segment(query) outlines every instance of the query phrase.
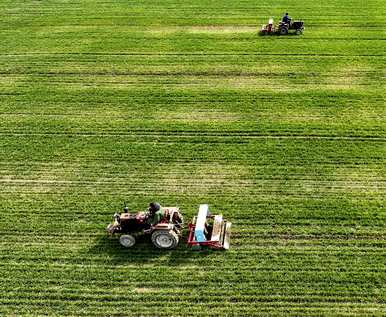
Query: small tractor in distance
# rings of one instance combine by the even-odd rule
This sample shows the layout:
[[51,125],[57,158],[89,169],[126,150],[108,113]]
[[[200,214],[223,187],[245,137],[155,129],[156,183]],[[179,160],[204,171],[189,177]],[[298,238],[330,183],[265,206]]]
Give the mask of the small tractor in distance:
[[123,213],[115,213],[113,217],[114,221],[107,226],[107,231],[111,236],[115,235],[119,235],[120,244],[125,247],[132,247],[136,242],[136,238],[142,235],[150,235],[152,243],[159,249],[172,249],[177,247],[183,224],[183,218],[178,207],[163,207],[164,214],[159,223],[153,226],[148,225],[148,220],[150,215],[148,211],[135,213],[129,213],[126,206]]
[[294,34],[298,35],[303,34],[304,28],[304,22],[300,20],[298,21],[291,21],[288,23],[282,21],[276,26],[274,26],[273,22],[273,18],[270,18],[268,23],[267,25],[263,25],[259,33],[261,35],[285,35],[289,34],[293,29],[294,33]]

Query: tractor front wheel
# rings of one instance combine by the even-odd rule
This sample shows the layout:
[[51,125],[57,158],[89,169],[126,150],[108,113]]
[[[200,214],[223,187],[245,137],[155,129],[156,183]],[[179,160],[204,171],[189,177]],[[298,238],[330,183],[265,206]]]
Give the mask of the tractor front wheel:
[[126,235],[121,235],[119,239],[121,245],[128,248],[133,246],[136,242],[136,241],[135,237],[129,234],[124,234]]
[[172,249],[178,246],[179,238],[177,234],[173,231],[172,230],[168,231],[163,230],[154,231],[151,237],[152,242],[157,248],[164,249]]

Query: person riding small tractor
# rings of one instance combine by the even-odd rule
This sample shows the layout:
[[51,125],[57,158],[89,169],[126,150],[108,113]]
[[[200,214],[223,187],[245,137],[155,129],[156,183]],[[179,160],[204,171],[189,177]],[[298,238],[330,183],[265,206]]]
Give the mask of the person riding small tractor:
[[115,213],[113,217],[114,221],[106,227],[107,231],[111,236],[118,235],[119,237],[120,244],[125,247],[132,247],[136,242],[136,238],[142,235],[150,235],[152,243],[157,247],[161,249],[174,249],[178,244],[183,224],[183,218],[178,207],[161,207],[159,203],[153,202],[149,204],[149,207],[146,212],[139,212],[135,214],[127,212],[129,211],[127,207],[124,208],[124,212],[119,214]]
[[274,26],[273,22],[273,18],[270,18],[268,23],[267,25],[263,25],[259,33],[261,35],[275,35],[277,34],[282,35],[288,35],[290,30],[294,30],[296,35],[302,34],[304,30],[304,22],[300,20],[298,21],[293,21],[292,23],[292,19],[288,16],[287,12],[284,17],[282,19],[277,26]]

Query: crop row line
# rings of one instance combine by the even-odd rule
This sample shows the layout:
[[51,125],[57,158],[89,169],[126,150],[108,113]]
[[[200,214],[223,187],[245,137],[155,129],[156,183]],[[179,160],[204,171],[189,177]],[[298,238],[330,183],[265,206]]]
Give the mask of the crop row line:
[[[136,138],[140,137],[144,138],[155,137],[167,137],[171,139],[188,138],[192,138],[196,137],[199,138],[206,137],[227,138],[231,138],[256,139],[290,139],[313,140],[319,140],[317,139],[326,140],[371,141],[386,141],[386,137],[369,135],[365,136],[355,135],[342,136],[334,135],[281,135],[247,134],[240,134],[232,133],[228,135],[219,133],[198,133],[192,134],[181,131],[178,131],[179,135],[175,135],[176,131],[171,130],[161,134],[158,131],[158,134],[151,131],[147,131],[148,134],[141,134],[134,131],[131,133],[96,133],[88,132],[90,133],[72,132],[47,132],[43,133],[33,132],[28,133],[18,132],[12,132],[14,133],[0,131],[0,135],[7,136],[67,136],[90,137],[131,137],[135,138],[135,142],[150,143],[148,142],[154,143],[154,140],[144,141],[140,141]],[[158,142],[162,142],[161,140],[157,140]],[[221,144],[221,141],[216,142]]]
[[[166,88],[180,88],[184,89],[204,87],[207,88],[218,88],[232,86],[232,79],[238,80],[237,77],[230,78],[230,83],[227,78],[221,77],[212,78],[201,76],[186,76],[179,78],[171,76],[172,80],[163,75],[156,78],[152,76],[147,76],[132,78],[129,77],[125,80],[116,80],[112,75],[111,80],[100,80],[84,81],[84,78],[79,77],[78,80],[54,80],[47,76],[47,81],[33,81],[29,78],[21,77],[21,81],[17,83],[18,88],[25,87],[29,88],[32,86],[42,86],[46,87],[55,86],[59,86],[62,88],[77,86],[98,88],[99,87],[120,87],[129,89],[145,87]],[[307,88],[311,89],[332,88],[361,87],[361,89],[372,87],[377,88],[382,88],[379,83],[368,81],[348,83],[337,81],[331,82],[327,81],[325,82],[316,80],[312,81],[306,77],[299,78],[295,77],[286,77],[280,81],[274,81],[268,86],[266,85],[257,78],[251,78],[255,81],[250,81],[246,83],[245,89],[258,88],[268,91],[276,89],[281,90],[289,89],[295,87]],[[233,88],[239,88],[239,85],[236,81]],[[218,80],[215,82],[212,80]]]
[[[272,247],[263,246],[254,249],[248,248],[250,251],[259,250],[241,257],[235,262],[251,261],[249,257],[254,255],[261,261],[268,261],[272,262],[274,258],[281,257],[279,258],[291,257],[294,268],[291,273],[306,272],[316,272],[327,273],[332,271],[336,272],[336,267],[320,269],[315,269],[315,264],[310,264],[311,268],[299,268],[297,264],[299,260],[305,259],[312,257],[316,260],[330,257],[337,260],[336,264],[339,265],[338,259],[348,261],[354,256],[355,258],[365,260],[370,256],[378,260],[379,267],[374,264],[374,267],[364,268],[362,272],[373,273],[385,273],[385,269],[382,265],[382,257],[380,250],[368,249],[359,249],[354,247],[351,249],[343,249],[342,254],[340,254],[339,246],[323,251],[324,245],[317,248],[301,251],[301,246],[294,250],[286,250],[285,246],[272,245]],[[122,252],[116,254],[116,259],[110,259],[109,254],[104,254],[98,257],[86,256],[79,256],[77,251],[82,251],[84,247],[77,249],[63,257],[63,252],[57,255],[53,255],[53,250],[47,250],[48,254],[41,254],[42,247],[33,250],[37,255],[30,254],[25,256],[22,252],[13,254],[11,248],[8,254],[2,254],[1,260],[11,262],[1,267],[6,268],[13,267],[13,261],[29,263],[31,265],[28,271],[32,273],[33,263],[34,261],[38,263],[42,261],[52,264],[64,263],[71,264],[78,264],[82,267],[90,269],[88,265],[97,263],[104,264],[100,267],[103,271],[105,263],[125,264],[130,261],[128,257],[130,256],[132,262],[135,263],[149,262],[153,258],[154,250],[151,245],[143,244],[149,249],[145,253],[142,249],[142,253],[137,249],[130,253],[121,249],[118,244],[114,247]],[[214,263],[212,268],[216,268],[218,260],[209,260],[203,261],[194,264],[205,264],[205,267],[211,268],[211,263]],[[266,268],[264,272],[289,272],[287,267],[278,268],[276,267],[270,269]],[[339,267],[341,275],[345,273],[356,274],[350,267],[346,269]],[[238,274],[238,267],[231,270],[224,272],[224,276]],[[259,272],[254,272],[246,269],[245,274],[255,275]],[[25,268],[20,269],[14,268],[14,274],[18,271],[25,272]],[[195,258],[189,259],[185,259],[186,263],[191,263]],[[260,270],[261,266],[258,261],[255,268]],[[284,265],[288,265],[289,261],[279,261]],[[240,251],[247,250],[235,248],[235,252]],[[45,274],[46,268],[38,270]],[[166,268],[161,265],[157,270]],[[77,256],[74,260],[74,252]],[[64,268],[58,268],[59,272]],[[168,267],[167,261],[164,266]],[[186,257],[186,253],[181,254]],[[118,266],[114,268],[118,271]],[[125,266],[124,271],[128,270]]]
[[[331,266],[330,270],[336,271],[340,273],[367,272],[367,273],[382,272],[386,271],[382,262],[382,255],[378,253],[377,262],[371,262],[371,260],[366,258],[366,254],[361,254],[358,263],[350,263],[348,267],[341,262],[350,260],[350,254],[345,254],[345,257],[339,256],[339,251],[335,255],[330,258],[325,256],[323,253],[314,258],[294,258],[291,260],[274,258],[276,260],[268,262],[260,261],[251,265],[252,259],[248,262],[242,261],[238,262],[239,268],[232,265],[227,265],[223,267],[225,271],[231,274],[236,274],[239,269],[246,271],[258,273],[261,269],[265,272],[285,272],[284,266],[289,266],[292,272],[300,272],[298,271],[310,272],[319,271],[319,269],[324,272],[329,271],[326,267]],[[40,273],[49,270],[51,274],[58,273],[67,274],[68,270],[74,273],[74,270],[86,270],[91,273],[96,273],[110,269],[114,269],[117,272],[125,272],[129,270],[138,268],[138,262],[144,260],[133,256],[140,254],[130,254],[135,259],[133,262],[127,261],[118,262],[114,260],[110,261],[105,258],[92,257],[89,262],[82,263],[81,258],[79,262],[59,262],[40,264],[43,262],[29,261],[19,261],[15,259],[8,262],[3,262],[0,266],[1,270],[6,270],[10,267],[14,267],[15,271],[4,277],[7,279],[14,279],[10,275],[18,275],[22,272],[28,271],[32,274]],[[184,252],[177,252],[178,256],[187,258],[191,257],[190,261],[183,262],[179,267],[180,273],[202,271],[202,265],[209,262],[207,267],[205,264],[205,272],[215,272],[218,264],[221,260],[215,258],[201,259],[191,254],[191,251]],[[156,258],[151,262],[152,257],[147,264],[145,261],[140,266],[145,270],[161,270],[169,265],[169,260],[161,262]],[[145,253],[148,255],[154,254],[154,249]],[[298,263],[300,259],[304,267],[300,269]],[[28,286],[35,287],[34,283]],[[125,256],[124,251],[120,256]],[[158,254],[162,258],[164,254]],[[239,288],[244,288],[240,284]],[[272,251],[267,257],[272,254]]]
[[[234,52],[224,52],[220,53],[210,52],[179,52],[181,53],[173,52],[149,53],[139,52],[121,52],[117,53],[107,52],[24,52],[22,53],[0,53],[0,56],[5,56],[9,57],[18,56],[32,56],[36,55],[47,56],[67,55],[84,56],[152,56],[251,56],[260,57],[262,53]],[[296,53],[282,52],[279,53],[269,52],[264,53],[265,56],[296,56],[313,57],[317,56],[336,57],[369,57],[386,58],[384,54],[353,54],[331,53]]]
[[[303,71],[291,72],[283,70],[279,71],[264,72],[260,71],[232,71],[226,70],[220,71],[216,70],[206,71],[194,71],[196,70],[178,71],[169,70],[161,71],[151,71],[153,70],[139,72],[139,71],[118,70],[112,71],[94,71],[90,72],[88,68],[82,69],[78,67],[75,73],[72,68],[70,71],[55,71],[49,70],[42,72],[43,71],[22,70],[15,72],[10,70],[6,71],[0,71],[0,75],[4,77],[16,77],[20,75],[33,75],[40,78],[45,77],[51,78],[58,76],[78,77],[80,78],[89,76],[91,77],[98,76],[102,77],[129,76],[152,76],[165,77],[169,76],[194,77],[200,77],[200,76],[220,78],[233,77],[248,77],[265,76],[282,78],[282,76],[286,76],[286,78],[298,78],[302,76],[308,76],[327,75],[333,77],[347,77],[347,71],[325,70],[321,73],[313,71]],[[378,74],[381,76],[380,71],[372,69],[374,70],[356,70],[350,72],[350,78],[357,76],[365,75]],[[311,78],[307,77],[308,81]]]
[[[303,188],[304,185],[311,185],[319,186],[329,190],[349,187],[358,189],[363,188],[369,188],[369,185],[376,186],[377,190],[381,190],[386,184],[386,179],[378,177],[365,177],[360,180],[350,180],[335,178],[325,178],[321,179],[309,177],[310,178],[300,178],[287,176],[285,180],[278,177],[268,177],[260,178],[255,176],[243,177],[233,177],[232,182],[228,184],[230,174],[226,175],[209,174],[205,177],[215,176],[215,179],[212,178],[205,181],[203,185],[201,180],[192,179],[188,180],[180,178],[178,185],[172,185],[164,184],[160,187],[170,187],[174,188],[177,186],[181,187],[185,186],[194,187],[198,186],[205,189],[215,185],[220,185],[224,188],[233,188],[236,183],[243,186],[243,189],[249,187],[254,188],[258,185],[264,183],[265,187],[274,186],[279,182],[283,189],[288,187],[295,188]],[[136,177],[130,174],[130,180],[124,179],[124,180],[115,178],[107,179],[106,174],[100,175],[106,179],[84,178],[77,180],[41,179],[45,176],[49,176],[49,174],[38,175],[39,179],[19,178],[9,178],[9,174],[5,179],[0,177],[0,183],[6,184],[26,186],[30,184],[39,184],[68,185],[97,185],[99,189],[109,185],[119,186],[123,185],[129,187],[137,184],[136,180],[143,180],[143,177]],[[158,181],[147,181],[146,185],[140,184],[140,188],[151,187]],[[165,173],[154,173],[153,176],[168,176],[173,179],[172,175]],[[295,185],[294,182],[300,182]],[[57,173],[52,174],[57,175]],[[93,175],[98,176],[98,174]]]
[[[253,266],[244,265],[238,268],[232,267],[225,267],[222,269],[224,276],[232,276],[240,274],[247,275],[260,275],[264,273],[283,274],[314,273],[320,272],[322,274],[327,274],[331,272],[335,272],[335,274],[344,275],[372,274],[379,275],[386,273],[386,269],[382,267],[381,256],[379,262],[368,267],[366,262],[355,265],[350,265],[343,268],[339,260],[322,262],[317,265],[313,262],[305,263],[302,260],[302,269],[298,264],[300,258],[292,260],[292,262],[286,261],[279,262],[275,261],[275,265],[270,264],[270,267],[266,267],[259,263]],[[59,272],[69,274],[73,269],[87,270],[87,274],[97,274],[107,269],[113,269],[127,275],[127,270],[131,268],[136,268],[137,266],[124,265],[124,267],[108,265],[102,262],[99,267],[92,262],[95,266],[86,265],[67,265],[67,267],[50,265],[38,269],[34,266],[33,261],[27,262],[20,258],[20,261],[28,264],[30,272],[37,276],[40,274],[47,274],[47,269],[52,276]],[[15,267],[15,270],[9,277],[20,274],[26,270],[27,264],[21,268],[16,267],[12,264],[0,266],[3,271]],[[150,266],[142,265],[144,270],[149,271],[157,271],[163,267],[167,268],[169,263],[161,263],[157,266]],[[180,269],[181,274],[194,274],[197,270],[200,271],[201,267],[194,267],[196,268]],[[216,272],[216,263],[209,263],[205,268],[206,272]],[[204,265],[205,261],[198,263]],[[263,258],[265,261],[268,257]],[[326,268],[327,265],[332,267]],[[285,266],[284,270],[281,266]],[[63,282],[67,279],[63,278]],[[367,265],[364,267],[361,265]]]
[[[1,194],[4,196],[10,196],[14,198],[15,194],[34,197],[42,198],[43,197],[56,196],[61,197],[65,194],[67,194],[78,199],[82,197],[94,197],[102,195],[109,195],[113,194],[114,196],[121,195],[128,198],[132,196],[136,198],[141,195],[144,197],[152,195],[162,198],[159,190],[152,189],[148,190],[141,189],[129,190],[123,190],[114,189],[100,191],[102,190],[95,189],[88,191],[87,190],[80,192],[70,192],[68,188],[66,192],[53,189],[47,190],[42,189],[41,191],[31,192],[31,190],[19,190],[15,191],[3,189]],[[269,191],[248,193],[244,195],[245,198],[250,197],[257,197],[260,199],[276,199],[280,198],[305,200],[303,199],[316,200],[335,199],[342,198],[342,192],[312,192],[307,194],[295,192],[284,192],[271,190],[273,191]],[[344,194],[345,198],[361,200],[365,200],[368,202],[377,202],[385,196],[381,193],[367,193],[363,192],[359,193],[350,192]],[[200,194],[205,195],[205,199],[214,199],[213,201],[221,199],[231,199],[232,195],[240,192],[225,193],[218,191],[204,191]],[[189,193],[183,190],[179,190],[175,189],[174,192],[178,194],[179,199],[196,199],[198,193],[196,192]]]
[[[294,190],[283,190],[279,191],[274,188],[266,190],[254,190],[242,191],[242,189],[236,190],[232,190],[227,189],[226,193],[220,188],[213,189],[211,188],[205,188],[200,190],[196,188],[178,187],[170,187],[162,187],[162,192],[168,191],[178,195],[179,199],[196,199],[200,194],[203,200],[211,199],[214,201],[229,198],[233,195],[237,195],[243,193],[244,198],[253,197],[263,199],[291,198],[298,199],[307,199],[340,198],[343,196],[347,199],[360,199],[369,201],[381,201],[384,196],[384,190],[374,190],[370,192],[362,190],[355,190],[347,192],[347,188],[339,188],[335,190],[315,189],[305,194],[301,188]],[[131,196],[136,197],[141,196],[160,197],[160,188],[149,187],[145,188],[142,187],[123,189],[119,187],[114,188],[100,187],[85,188],[81,190],[73,187],[58,186],[52,189],[45,187],[39,188],[24,186],[17,188],[11,188],[3,187],[1,190],[4,197],[9,196],[22,195],[47,199],[51,196],[62,196],[67,194],[67,198],[71,197],[75,198],[86,197],[91,197],[95,198],[101,195],[111,195],[129,198]]]
[[[272,194],[283,195],[298,195],[311,198],[313,195],[320,194],[333,195],[344,194],[345,197],[358,196],[368,197],[371,196],[380,196],[385,193],[386,186],[385,182],[379,183],[368,184],[362,184],[358,183],[354,184],[332,185],[323,186],[323,184],[313,182],[298,184],[291,184],[291,182],[284,184],[280,181],[276,182],[261,183],[260,185],[264,185],[264,190],[257,186],[259,183],[249,185],[241,182],[236,182],[226,185],[219,181],[200,186],[200,183],[187,183],[181,182],[177,185],[169,184],[164,184],[160,186],[156,183],[141,185],[135,185],[132,183],[114,183],[106,182],[102,183],[69,182],[62,182],[50,181],[46,182],[34,181],[32,182],[23,182],[17,183],[13,182],[0,182],[0,187],[4,194],[19,193],[24,193],[29,190],[31,194],[36,193],[44,194],[48,192],[53,193],[63,193],[63,191],[73,191],[74,194],[89,193],[113,193],[120,194],[125,193],[129,194],[135,191],[142,192],[147,191],[155,193],[158,191],[170,191],[174,193],[185,193],[190,190],[192,191],[191,195],[204,194],[221,194],[221,196],[228,196],[234,194],[243,192],[245,197],[255,194],[261,196]],[[312,185],[313,188],[304,193],[304,185]],[[46,185],[51,185],[55,188],[48,189]],[[87,187],[76,186],[74,185],[84,185]],[[113,187],[108,185],[114,184]]]
[[[374,286],[373,282],[368,280],[360,282],[334,280],[333,283],[329,280],[326,281],[316,280],[311,281],[305,280],[299,285],[296,280],[290,282],[287,280],[276,281],[276,285],[272,285],[272,280],[268,278],[259,278],[259,280],[251,284],[247,281],[243,281],[242,285],[247,289],[251,289],[255,290],[260,288],[268,290],[281,290],[285,291],[294,289],[299,290],[307,290],[322,289],[331,290],[332,284],[335,289],[348,289],[363,290],[370,286]],[[136,281],[130,282],[126,280],[95,279],[91,281],[79,275],[72,280],[69,278],[68,282],[76,281],[76,285],[89,285],[95,287],[106,289],[112,286],[117,288],[117,281],[121,287],[138,287],[139,284],[144,288],[155,288],[170,289],[171,282],[164,282],[157,280],[150,282],[145,281],[141,282]],[[42,284],[48,287],[52,286],[54,287],[58,285],[58,276],[49,277],[45,276],[29,277],[28,281],[37,285]],[[179,280],[173,281],[173,287],[185,289],[199,289],[203,288],[202,278],[196,281],[183,281],[184,277]],[[235,290],[239,289],[241,284],[236,280],[231,280],[227,281],[219,280],[214,284],[208,284],[216,289],[223,290],[233,289]],[[15,286],[25,285],[25,277],[21,278],[19,273],[18,280],[14,277],[6,279],[1,278],[0,281],[4,281],[5,285],[10,285],[14,282],[18,282]],[[204,284],[204,290],[207,289]]]
[[[352,178],[352,174],[348,172],[337,175],[316,176],[313,174],[309,175],[305,172],[304,174],[286,172],[284,180],[282,174],[278,175],[276,170],[268,172],[264,171],[265,175],[257,175],[252,172],[247,175],[241,175],[235,176],[236,170],[234,171],[222,171],[221,173],[211,172],[199,173],[207,178],[204,187],[224,183],[224,187],[232,187],[235,183],[245,185],[245,187],[250,187],[258,185],[264,182],[264,184],[274,184],[278,182],[284,187],[290,183],[292,187],[295,181],[300,183],[296,186],[315,184],[316,185],[325,185],[329,188],[341,187],[343,182],[345,187],[348,186],[360,187],[366,185],[377,186],[386,184],[386,179],[380,176],[372,175],[366,175],[359,180],[347,178]],[[9,174],[15,170],[3,170],[0,174],[0,183],[23,184],[32,184],[30,183],[45,184],[49,183],[58,184],[94,184],[101,186],[106,184],[123,185],[128,186],[144,179],[143,169],[124,172],[117,171],[106,172],[105,170],[95,170],[90,174],[82,176],[78,175],[87,171],[82,169],[68,169],[54,170],[49,171],[39,170],[33,170],[34,175],[31,175],[31,170],[25,171],[17,171],[16,174]],[[191,179],[187,180],[186,176],[197,173],[197,171],[189,169],[184,171],[163,172],[159,171],[153,172],[152,175],[163,177],[167,180],[179,180],[178,186],[190,185],[195,187],[200,180]],[[368,172],[381,172],[376,169],[372,169]],[[231,185],[226,183],[232,178]],[[155,181],[148,181],[147,184],[151,184]],[[361,174],[366,171],[360,170]],[[125,179],[130,175],[129,180]]]
[[[272,290],[279,291],[294,290],[294,293],[305,290],[340,291],[338,292],[351,291],[356,292],[365,290],[369,285],[373,285],[373,281],[364,281],[360,283],[348,281],[346,287],[346,281],[334,281],[334,286],[332,289],[330,281],[314,280],[316,281],[305,281],[301,284],[297,284],[295,280],[293,284],[283,280],[279,281],[274,285],[267,279],[260,279],[252,283],[245,281],[241,284],[235,280],[223,281],[219,280],[216,284],[202,285],[202,279],[195,281],[187,281],[183,277],[172,284],[175,289],[189,290],[189,288],[195,288],[199,289],[203,288],[203,292],[213,289],[226,290],[232,289],[236,291],[244,290],[257,292],[261,289],[271,293]],[[153,282],[147,281],[140,282],[133,280],[122,279],[119,284],[121,288],[135,288],[140,286],[144,288],[163,290],[162,289],[171,289],[171,283],[166,281],[154,280]],[[85,279],[80,276],[73,280],[69,279],[68,282],[76,281],[80,283],[74,286],[83,285],[90,288],[96,288],[107,289],[112,285],[116,289],[116,280],[110,280],[109,278],[92,280],[87,283]],[[57,276],[48,277],[42,276],[29,277],[28,281],[36,287],[41,284],[46,286],[55,288],[58,284]],[[0,285],[9,286],[14,281],[14,288],[22,287],[26,285],[19,273],[19,279],[14,277],[4,278],[0,278]],[[65,284],[66,288],[72,285],[69,283]]]
[[[10,165],[4,164],[3,169],[0,173],[0,182],[48,182],[69,183],[67,182],[95,183],[98,176],[97,184],[109,183],[113,182],[119,184],[131,182],[135,182],[144,178],[143,170],[149,167],[138,167],[123,171],[118,168],[106,172],[106,167],[96,166],[86,168],[66,166],[60,167],[53,165],[56,169],[47,170],[47,166],[38,169],[34,169],[31,176],[31,166],[25,166],[30,169],[26,170],[20,169],[21,165],[17,165],[19,168],[15,174],[15,169],[10,169],[16,165]],[[283,172],[279,167],[278,169],[272,168],[268,171],[262,169],[258,170],[249,169],[248,174],[242,175],[244,169],[238,170],[237,166],[227,165],[227,170],[219,172],[208,170],[203,173],[200,169],[198,173],[203,174],[207,177],[206,184],[210,184],[217,183],[221,181],[228,181],[230,176],[233,180],[244,181],[251,185],[255,185],[259,181],[281,181],[282,183],[294,181],[317,182],[317,183],[344,182],[348,184],[362,183],[365,181],[372,181],[381,183],[386,181],[386,178],[376,175],[381,170],[375,168],[361,169],[359,172],[364,176],[359,179],[352,179],[352,171],[358,171],[354,166],[349,170],[343,171],[337,175],[320,175],[310,174],[306,169],[303,173],[291,172],[289,169],[285,170],[285,179],[283,179]],[[181,169],[185,166],[185,170],[161,171],[152,171],[152,175],[157,176],[166,176],[171,179],[180,178],[197,173],[197,165],[186,163],[175,168]],[[185,184],[192,184],[196,182],[195,180],[185,180]],[[221,167],[221,165],[215,165],[211,166],[204,166],[208,169],[211,168]],[[129,173],[130,181],[121,179],[126,178]],[[77,180],[73,179],[69,180],[64,179],[69,178],[82,178]],[[264,172],[264,175],[255,175],[259,172]],[[374,175],[365,175],[366,172],[376,174]],[[80,175],[89,171],[93,171],[82,176]],[[45,181],[45,177],[50,178]],[[241,173],[236,176],[237,172]]]
[[315,307],[324,307],[328,306],[331,311],[331,306],[339,306],[340,309],[345,310],[349,308],[368,307],[373,309],[376,307],[384,307],[386,303],[373,301],[356,301],[349,297],[345,300],[339,302],[339,297],[330,299],[321,297],[320,299],[303,297],[272,298],[262,297],[251,298],[243,297],[238,298],[230,296],[224,299],[215,297],[203,298],[199,296],[194,297],[182,296],[175,296],[171,297],[165,296],[161,296],[157,299],[152,299],[159,297],[152,294],[145,294],[141,296],[132,296],[123,298],[119,295],[119,299],[113,296],[102,296],[98,297],[86,296],[69,296],[65,297],[52,295],[47,297],[39,296],[27,298],[19,298],[7,296],[0,298],[0,304],[7,305],[11,304],[19,306],[34,304],[47,305],[47,303],[54,304],[54,303],[61,304],[65,301],[78,304],[91,303],[96,304],[97,307],[105,306],[118,306],[121,308],[129,304],[132,310],[136,308],[140,311],[147,307],[153,309],[156,307],[171,307],[179,303],[189,305],[189,303],[194,302],[195,306],[200,305],[204,308],[209,305],[233,308],[247,304],[251,310],[251,305],[258,307],[263,303],[273,308],[281,307],[285,307],[287,311],[292,307],[304,307],[303,305],[307,304],[308,308]]
[[[222,296],[233,298],[239,298],[243,296],[259,298],[277,299],[282,298],[305,298],[304,291],[294,289],[291,295],[283,294],[287,289],[280,288],[273,292],[270,290],[248,289],[235,288],[230,286],[229,289],[219,288],[221,289],[213,288],[210,290],[201,290],[193,296],[192,291],[187,289],[179,288],[157,289],[158,288],[148,289],[144,288],[143,293],[150,292],[159,297],[167,295],[182,295],[188,297],[216,298]],[[115,288],[110,291],[103,291],[102,289],[88,288],[83,288],[67,287],[61,290],[51,289],[43,290],[37,287],[29,288],[13,287],[12,292],[19,292],[28,295],[25,297],[30,298],[28,294],[38,294],[38,298],[54,294],[55,297],[65,296],[74,297],[78,297],[84,295],[87,297],[96,297],[100,296],[113,297],[124,296],[128,294],[133,295],[134,298],[141,298],[141,288],[136,288],[128,289],[124,287],[120,290]],[[311,298],[318,299],[325,296],[327,301],[339,298],[338,302],[347,302],[349,295],[358,302],[369,302],[374,301],[374,294],[366,294],[365,290],[353,292],[349,290],[331,290],[314,290],[308,293]],[[233,292],[229,292],[230,289],[238,290]],[[216,291],[214,297],[212,291]],[[12,298],[12,295],[7,298]]]
[[[342,304],[352,305],[357,304],[377,304],[380,306],[386,302],[379,302],[379,299],[348,296],[322,296],[307,294],[307,296],[295,295],[260,295],[254,296],[242,294],[230,294],[224,297],[213,294],[209,296],[195,295],[181,293],[172,299],[165,295],[155,293],[147,294],[146,292],[141,294],[131,292],[130,297],[126,297],[126,304],[137,301],[144,301],[150,298],[153,304],[160,302],[172,302],[199,301],[203,303],[207,302],[222,301],[225,299],[229,303],[240,303],[259,302],[280,304],[289,303],[315,303],[319,304],[334,303],[335,305]],[[78,293],[68,294],[57,293],[52,291],[48,293],[24,292],[13,294],[9,292],[0,294],[0,303],[10,302],[20,297],[21,294],[26,295],[25,299],[20,301],[26,303],[42,300],[51,302],[59,300],[68,301],[81,301],[122,302],[122,294],[101,294],[93,295],[92,293],[76,294]]]
[[[260,119],[269,120],[320,120],[329,120],[335,123],[342,118],[344,118],[344,116],[337,118],[335,114],[326,115],[320,114],[316,115],[312,114],[298,115],[283,115],[269,113],[261,109],[255,113],[246,113],[241,116],[245,124],[251,124],[255,123],[257,113]],[[81,112],[70,112],[62,113],[54,111],[50,113],[16,112],[0,112],[0,116],[5,118],[3,120],[25,117],[29,119],[41,118],[45,120],[48,118],[59,119],[85,119],[90,119],[91,112],[87,111]],[[109,112],[108,115],[110,119],[126,120],[141,121],[141,122],[159,120],[174,120],[178,123],[181,119],[184,122],[188,121],[183,113],[177,115],[171,112],[160,115],[156,118],[153,116],[141,116],[141,120],[138,116],[143,114],[138,111],[129,114],[113,113]],[[192,120],[202,120],[201,116],[210,115],[211,121],[217,121],[220,123],[225,123],[231,121],[236,121],[238,119],[229,120],[226,113],[222,112],[217,113],[213,112],[209,114],[204,109],[201,113],[197,111],[197,118],[192,118]],[[375,114],[363,116],[360,118],[362,125],[365,120],[370,120],[374,123],[381,122],[386,121],[386,118],[382,118],[382,113],[379,113],[379,115]],[[106,114],[101,113],[97,114],[93,113],[92,116],[93,119],[106,119]],[[102,129],[105,131],[117,131],[110,129]],[[378,126],[378,130],[382,130],[382,126]],[[231,113],[231,115],[240,115],[237,113]],[[86,123],[91,122],[85,120]],[[209,120],[203,120],[204,122]],[[233,132],[235,130],[229,130]]]
[[[103,167],[104,171],[108,171],[115,175],[115,168],[118,174],[122,168],[130,172],[135,170],[144,165],[144,161],[136,162],[118,159],[113,162],[107,162],[101,163],[97,160],[84,160],[77,162],[73,161],[46,161],[37,159],[33,160],[29,158],[28,160],[24,160],[0,161],[1,168],[13,167],[12,170],[22,174],[24,172],[19,168],[26,168],[31,172],[47,171],[47,169],[54,168],[64,171],[85,171],[92,170]],[[368,162],[363,161],[347,162],[325,161],[313,160],[313,163],[326,169],[335,171],[337,163],[346,169],[360,170],[361,174],[368,175],[365,173],[377,170],[379,167],[383,167],[383,163],[372,162],[370,166]],[[305,170],[304,175],[307,175],[308,167],[300,163],[296,164],[287,161],[285,165],[279,164],[273,164],[272,160],[270,163],[260,162],[248,162],[249,171],[264,171],[264,173],[268,173],[272,171],[277,171],[274,175],[284,172],[289,173],[293,170]],[[231,160],[209,161],[198,161],[194,160],[188,161],[182,158],[181,161],[175,161],[182,170],[180,172],[183,173],[185,169],[201,167],[204,165],[209,164],[219,168],[244,168],[246,163],[243,164],[238,161]],[[167,159],[163,162],[157,162],[157,166],[162,167],[169,167],[169,163]],[[174,173],[178,174],[179,172],[175,171],[164,172],[169,175]],[[206,175],[216,175],[210,171],[206,171]],[[302,173],[294,173],[290,175],[302,175]],[[339,175],[347,175],[341,171]],[[35,169],[40,166],[43,169]],[[226,174],[227,170],[221,172]],[[114,167],[114,170],[107,170]],[[231,175],[232,172],[228,171]]]
[[[10,167],[14,167],[13,171],[17,171],[23,174],[22,168],[26,168],[32,172],[46,171],[53,168],[65,171],[83,171],[94,170],[103,167],[104,170],[115,175],[115,171],[120,172],[122,167],[130,173],[137,171],[143,165],[151,164],[151,161],[132,161],[124,160],[118,157],[114,161],[110,161],[101,163],[97,156],[95,161],[85,156],[81,156],[82,161],[53,161],[28,158],[28,160],[21,158],[17,160],[7,161],[0,161],[0,165],[4,168]],[[192,159],[188,160],[186,156],[181,158],[183,159],[174,161],[181,169],[181,173],[190,168],[194,170],[203,166],[223,169],[221,173],[231,173],[233,169],[237,170],[245,168],[247,163],[248,172],[257,172],[261,171],[268,172],[283,173],[281,172],[291,173],[291,171],[304,171],[304,173],[295,173],[291,175],[307,175],[309,168],[306,164],[306,160],[299,159],[299,163],[287,162],[283,164],[280,162],[251,161],[247,159],[243,161],[230,158],[227,160],[209,161],[204,157],[199,161]],[[333,159],[324,161],[319,159],[314,159],[313,164],[320,166],[323,171],[336,171],[337,164],[345,169],[356,170],[361,172],[361,174],[367,175],[366,173],[373,171],[378,171],[379,167],[383,167],[382,163],[361,161],[359,155],[354,162],[349,162],[334,160]],[[170,160],[166,159],[161,162],[155,161],[160,168],[170,167]],[[174,173],[170,169],[165,174]],[[216,175],[207,170],[208,175]],[[340,171],[341,175],[345,175],[345,171]],[[35,169],[38,167],[43,169]]]

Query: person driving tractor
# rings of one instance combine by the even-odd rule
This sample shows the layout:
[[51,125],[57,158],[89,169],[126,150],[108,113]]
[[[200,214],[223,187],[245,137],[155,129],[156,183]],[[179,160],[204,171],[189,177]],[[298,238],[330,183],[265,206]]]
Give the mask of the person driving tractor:
[[290,24],[291,20],[291,19],[288,14],[289,13],[285,13],[285,14],[282,19],[282,22],[288,24]]
[[161,206],[158,202],[151,202],[148,209],[149,215],[147,220],[147,224],[151,225],[149,226],[154,226],[160,222],[164,216],[164,212],[162,207]]

